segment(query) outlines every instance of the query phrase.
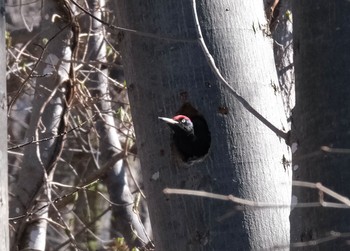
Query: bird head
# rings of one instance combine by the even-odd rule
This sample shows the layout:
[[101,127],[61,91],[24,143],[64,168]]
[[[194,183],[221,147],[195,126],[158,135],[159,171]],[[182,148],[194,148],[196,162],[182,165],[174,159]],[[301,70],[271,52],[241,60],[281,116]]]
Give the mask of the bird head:
[[175,117],[171,118],[161,117],[157,117],[161,120],[162,120],[167,123],[174,132],[177,133],[177,132],[189,134],[194,134],[194,129],[192,121],[186,116],[184,115],[176,115]]

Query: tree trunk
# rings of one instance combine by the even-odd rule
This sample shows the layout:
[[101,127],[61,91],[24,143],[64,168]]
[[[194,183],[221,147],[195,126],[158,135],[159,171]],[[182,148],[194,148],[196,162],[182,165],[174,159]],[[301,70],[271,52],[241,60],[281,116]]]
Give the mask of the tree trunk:
[[[197,41],[196,28],[190,1],[130,1],[118,0],[117,23],[120,27],[141,31],[137,34],[124,32],[119,35],[127,80],[127,84],[137,138],[138,146],[157,250],[252,250],[271,249],[277,245],[288,249],[289,237],[290,170],[283,163],[290,158],[286,144],[238,102],[221,83],[210,68],[202,50]],[[199,20],[205,40],[223,76],[243,98],[273,124],[280,128],[286,128],[283,108],[279,92],[274,89],[273,85],[278,83],[274,64],[271,40],[267,37],[264,31],[265,18],[263,4],[249,1],[230,1],[197,1]],[[211,134],[211,147],[208,157],[201,162],[190,166],[177,159],[170,142],[170,130],[157,117],[174,115],[185,102],[190,103],[202,113],[208,124]],[[284,205],[280,207],[256,208],[252,207],[235,208],[232,203],[204,198],[169,195],[165,196],[162,191],[165,187],[201,190],[227,195],[229,194],[249,200]]]
[[[313,182],[320,182],[325,186],[346,197],[350,197],[350,171],[349,167],[350,155],[336,150],[329,150],[321,151],[321,146],[350,149],[350,138],[349,129],[350,125],[349,98],[350,92],[348,63],[350,63],[350,52],[346,49],[350,41],[350,28],[348,20],[350,8],[349,1],[341,1],[333,2],[322,0],[313,3],[306,1],[293,1],[294,29],[294,51],[296,82],[296,105],[293,115],[294,130],[293,134],[295,139],[294,147],[296,151],[293,157],[294,180]],[[343,232],[349,232],[350,218],[349,210],[317,206],[319,207],[299,208],[293,209],[291,215],[291,242],[312,242],[298,244],[305,247],[301,250],[349,250],[349,244],[346,239],[339,238]],[[326,201],[339,202],[314,189],[293,186],[293,195],[297,203]]]
[[[46,138],[48,139],[37,143],[29,144],[24,150],[23,166],[19,173],[17,184],[14,192],[15,196],[11,204],[11,217],[24,216],[28,213],[35,213],[30,218],[22,217],[13,225],[15,230],[12,242],[12,248],[18,245],[20,249],[26,249],[45,250],[46,240],[47,212],[48,206],[38,212],[37,209],[49,203],[48,198],[49,194],[48,187],[50,173],[55,165],[60,154],[63,141],[63,136],[56,137],[64,132],[65,128],[63,121],[63,117],[66,111],[67,101],[67,95],[69,87],[68,83],[70,67],[71,51],[69,45],[71,37],[71,31],[63,19],[57,17],[52,20],[53,15],[57,15],[59,9],[56,1],[45,1],[43,11],[43,15],[47,15],[42,24],[42,29],[43,39],[48,39],[45,49],[40,62],[37,68],[38,75],[44,76],[37,79],[36,84],[35,94],[29,129],[26,137],[28,142],[32,140],[37,141]],[[46,194],[38,201],[35,200],[42,194]]]
[[[6,88],[6,58],[5,43],[5,39],[4,35],[0,36],[0,66],[2,74],[0,74],[0,97],[1,101],[0,114],[0,122],[2,126],[2,132],[0,135],[0,142],[2,142],[0,149],[0,210],[0,219],[2,223],[0,231],[0,239],[2,242],[0,250],[5,251],[9,250],[9,225],[7,224],[9,216],[8,213],[8,173],[7,169],[8,165],[7,160],[7,129],[7,121]],[[2,10],[0,18],[0,33],[5,34],[5,22],[4,13]],[[0,9],[4,10],[5,6],[3,0],[0,0]]]

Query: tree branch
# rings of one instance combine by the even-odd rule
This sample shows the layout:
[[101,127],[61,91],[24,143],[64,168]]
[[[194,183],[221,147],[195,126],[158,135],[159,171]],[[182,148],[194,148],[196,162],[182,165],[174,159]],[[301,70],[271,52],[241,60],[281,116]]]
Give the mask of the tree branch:
[[213,72],[223,85],[227,87],[231,92],[236,99],[252,114],[278,136],[284,139],[288,143],[288,133],[282,131],[275,126],[264,117],[248,103],[248,101],[241,96],[227,81],[222,75],[216,65],[214,59],[210,53],[203,38],[203,37],[197,13],[196,6],[196,0],[192,0],[192,8],[195,21],[195,25],[197,34],[197,39],[203,51],[207,61]]

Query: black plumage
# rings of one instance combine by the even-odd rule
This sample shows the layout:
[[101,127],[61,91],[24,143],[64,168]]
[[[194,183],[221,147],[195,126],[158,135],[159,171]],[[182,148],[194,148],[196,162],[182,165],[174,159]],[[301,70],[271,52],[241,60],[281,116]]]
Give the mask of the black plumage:
[[176,148],[181,158],[185,162],[194,162],[199,160],[206,156],[209,150],[211,142],[211,138],[207,123],[203,117],[199,115],[195,115],[190,118],[184,115],[177,115],[172,118],[168,118],[160,117],[158,118],[164,121],[169,125],[173,132],[173,141]]

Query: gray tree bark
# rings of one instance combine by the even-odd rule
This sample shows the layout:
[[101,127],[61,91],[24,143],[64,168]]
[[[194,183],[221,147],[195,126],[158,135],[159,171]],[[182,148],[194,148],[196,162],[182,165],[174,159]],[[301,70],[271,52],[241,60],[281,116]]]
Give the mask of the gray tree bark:
[[[8,173],[7,169],[8,165],[7,158],[7,128],[7,121],[6,88],[6,59],[5,40],[4,34],[0,37],[0,69],[2,73],[0,76],[0,123],[2,126],[2,132],[0,135],[0,142],[2,142],[0,150],[0,212],[0,218],[2,222],[0,232],[0,239],[2,242],[0,249],[1,251],[5,251],[9,250],[9,225],[7,224],[9,216],[8,209]],[[5,6],[3,0],[0,0],[0,9],[2,10],[0,13],[0,33],[5,34],[5,16],[4,10]]]
[[[322,146],[333,148],[349,149],[350,136],[349,132],[350,122],[350,96],[349,74],[350,52],[346,49],[350,41],[350,28],[348,20],[350,8],[350,3],[346,1],[329,2],[324,0],[311,3],[307,1],[293,1],[294,37],[294,55],[296,82],[296,105],[293,115],[293,128],[295,156],[293,156],[293,179],[298,181],[317,182],[346,197],[350,197],[350,171],[349,167],[350,155],[345,152],[324,148],[325,152],[321,150]],[[349,250],[349,244],[346,239],[341,238],[343,233],[348,233],[350,224],[350,211],[346,209],[323,207],[319,203],[318,207],[300,208],[293,209],[291,215],[291,239],[295,244],[291,247],[300,247],[300,250]],[[296,186],[293,186],[294,201],[299,203],[328,201],[339,202],[326,195],[322,195],[318,190]]]
[[[285,160],[289,160],[288,148],[284,142],[239,103],[221,83],[211,69],[201,48],[197,42],[196,28],[190,1],[129,1],[119,0],[116,5],[117,25],[124,28],[140,31],[138,34],[125,32],[119,33],[129,94],[143,174],[156,246],[156,250],[253,250],[272,249],[277,246],[284,250],[289,248],[289,212],[291,175]],[[265,35],[264,28],[265,20],[263,2],[228,1],[197,1],[199,19],[205,41],[223,76],[243,98],[273,124],[280,128],[287,129],[280,94],[272,86],[278,82],[274,64],[271,40]],[[208,123],[212,138],[211,148],[208,157],[202,162],[189,166],[177,160],[176,153],[172,151],[169,130],[157,117],[174,115],[184,102],[189,102],[203,114]],[[232,203],[203,198],[166,195],[162,192],[165,187],[200,190],[239,197],[257,202],[263,202],[281,205],[264,208],[244,207],[238,209]]]
[[[43,12],[42,31],[43,39],[49,39],[45,49],[40,62],[37,68],[38,75],[46,76],[37,79],[32,113],[29,127],[26,138],[28,142],[32,140],[49,139],[38,143],[29,144],[24,151],[23,165],[18,177],[14,192],[15,197],[11,202],[10,212],[12,217],[24,216],[28,213],[35,213],[30,218],[26,217],[19,218],[14,225],[14,231],[11,245],[15,251],[16,246],[21,249],[45,250],[47,218],[47,207],[39,211],[37,209],[48,203],[49,193],[48,189],[50,172],[52,171],[60,154],[63,141],[63,136],[55,137],[62,133],[65,129],[63,118],[67,107],[67,94],[69,87],[68,81],[70,68],[71,50],[69,46],[72,34],[70,29],[65,20],[57,16],[53,18],[57,14],[59,9],[57,1],[45,1]],[[35,201],[41,195],[43,200]]]

